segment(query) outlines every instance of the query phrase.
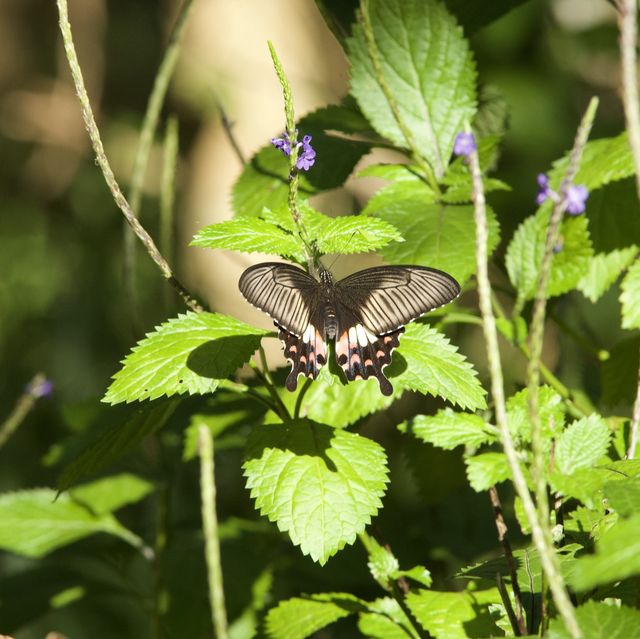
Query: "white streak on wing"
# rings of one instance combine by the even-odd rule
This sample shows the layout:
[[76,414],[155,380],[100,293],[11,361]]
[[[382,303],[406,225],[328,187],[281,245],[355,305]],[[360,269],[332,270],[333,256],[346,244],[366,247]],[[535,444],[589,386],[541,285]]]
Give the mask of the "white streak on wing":
[[368,342],[367,335],[363,326],[359,324],[354,328],[356,328],[356,332],[359,345],[363,347],[367,346]]

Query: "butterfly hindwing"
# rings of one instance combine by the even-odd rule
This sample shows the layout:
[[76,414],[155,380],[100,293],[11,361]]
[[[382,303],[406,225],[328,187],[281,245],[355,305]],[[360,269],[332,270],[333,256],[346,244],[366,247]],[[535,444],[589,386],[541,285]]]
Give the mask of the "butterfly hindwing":
[[374,333],[380,335],[394,331],[427,312],[444,305],[457,297],[461,291],[457,281],[445,272],[430,268],[417,266],[382,266],[367,269],[357,272],[337,282],[335,286],[336,297],[358,316],[362,323]]
[[337,362],[343,370],[348,380],[367,379],[372,376],[377,378],[382,394],[388,396],[392,394],[393,390],[392,384],[383,372],[384,367],[391,363],[392,351],[399,346],[399,337],[405,329],[402,327],[391,333],[384,335],[375,335],[349,311],[345,308],[339,308],[338,316],[339,326],[335,342],[335,350]]
[[324,337],[316,326],[311,321],[300,338],[279,326],[279,338],[283,343],[285,356],[291,363],[292,367],[286,381],[286,386],[289,391],[294,391],[297,387],[297,381],[299,374],[315,379],[320,369],[327,361],[327,347]]

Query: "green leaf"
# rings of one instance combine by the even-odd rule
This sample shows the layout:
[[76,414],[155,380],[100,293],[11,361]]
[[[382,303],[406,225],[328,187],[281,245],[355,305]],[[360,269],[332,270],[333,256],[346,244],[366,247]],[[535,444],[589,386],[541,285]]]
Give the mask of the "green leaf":
[[622,327],[628,329],[640,328],[640,260],[638,260],[629,270],[623,279],[621,286],[622,292],[620,296],[620,301],[622,305]]
[[459,353],[457,347],[453,346],[445,336],[429,326],[415,322],[407,325],[405,334],[401,337],[400,346],[394,354],[392,364],[384,370],[398,389],[402,388],[441,397],[463,408],[472,410],[486,408],[485,391],[477,378],[477,374],[470,363]]
[[467,474],[471,487],[477,492],[482,492],[499,483],[510,478],[510,470],[505,453],[496,452],[488,452],[469,457],[465,459],[467,467]]
[[497,3],[485,3],[479,4],[465,0],[445,0],[445,4],[454,15],[456,15],[464,29],[465,33],[470,34],[493,22],[513,9],[527,1],[525,0],[502,0]]
[[113,381],[102,401],[112,404],[158,398],[163,395],[170,396],[177,394],[201,394],[213,392],[217,388],[220,379],[226,378],[247,362],[259,346],[261,336],[268,332],[250,326],[233,318],[221,314],[188,312],[164,323],[137,344],[123,362],[123,368],[113,376]]
[[[414,264],[433,267],[449,273],[462,284],[475,272],[475,229],[473,208],[469,206],[460,206],[429,203],[425,198],[415,198],[388,203],[378,210],[367,207],[367,211],[392,224],[406,240],[401,243],[391,243],[380,251],[385,261],[391,264]],[[489,252],[491,253],[499,243],[499,229],[494,213],[488,208],[489,230]]]
[[410,620],[395,599],[388,597],[373,601],[368,604],[369,611],[359,614],[358,629],[368,639],[419,639],[417,634]]
[[[412,133],[418,147],[433,168],[437,176],[443,175],[451,155],[455,136],[463,127],[465,121],[472,119],[476,109],[475,68],[468,44],[454,19],[440,3],[433,0],[375,0],[368,3],[375,45],[385,81],[394,97],[402,120]],[[361,109],[378,132],[399,146],[408,146],[375,75],[362,26],[357,23],[348,42],[349,57],[351,65],[351,93],[356,99]]]
[[388,407],[402,392],[397,390],[390,396],[385,396],[381,394],[377,380],[373,378],[345,383],[338,377],[329,373],[325,367],[313,383],[305,396],[302,406],[301,414],[313,420],[321,420],[328,425],[341,428],[354,423],[363,417]]
[[305,259],[304,247],[300,239],[295,235],[287,232],[282,229],[259,218],[239,218],[204,227],[195,236],[190,245],[213,249],[218,248],[232,250],[245,253],[262,253],[295,258],[298,262]]
[[610,253],[602,253],[595,256],[590,262],[588,271],[582,277],[579,281],[577,288],[592,302],[596,302],[616,280],[623,270],[627,268],[639,251],[636,246],[632,246],[625,249],[615,250]]
[[480,416],[469,413],[457,412],[448,407],[440,410],[434,416],[419,415],[399,425],[398,428],[403,432],[412,434],[423,441],[444,449],[452,449],[460,445],[469,446],[476,448],[485,443],[497,441],[498,433],[496,428],[486,423]]
[[[636,609],[605,602],[588,601],[575,611],[578,623],[584,634],[584,639],[640,639],[640,611]],[[565,628],[560,617],[551,620],[547,639],[571,639],[572,635]]]
[[377,443],[358,435],[307,420],[296,420],[286,424],[266,425],[254,429],[248,441],[244,466],[247,484],[260,512],[276,523],[281,531],[288,533],[294,545],[300,545],[302,552],[322,564],[347,544],[351,544],[381,507],[381,500],[387,480],[386,453]]
[[98,515],[106,514],[118,509],[125,505],[139,501],[154,491],[154,484],[128,473],[122,473],[117,475],[102,478],[76,487],[70,491],[72,498],[76,501],[86,505],[94,513]]
[[351,614],[366,610],[366,604],[356,597],[348,593],[329,593],[304,597],[295,597],[279,603],[277,607],[271,609],[267,615],[265,624],[267,636],[271,639],[304,639],[334,622]]
[[384,211],[388,207],[401,209],[400,202],[415,200],[427,204],[434,204],[438,199],[437,195],[420,175],[420,170],[415,166],[403,164],[374,164],[364,168],[358,173],[358,177],[373,177],[392,181],[381,188],[368,200],[362,212],[368,214]]
[[160,429],[168,421],[179,403],[175,400],[159,402],[136,410],[133,416],[123,425],[119,427],[113,427],[104,433],[98,440],[83,451],[78,457],[65,467],[58,481],[58,487],[61,491],[78,482],[80,478],[88,475],[95,474],[135,448],[144,438]]
[[624,516],[629,516],[633,514],[640,514],[640,477],[636,477],[608,483],[604,485],[604,493],[609,503],[609,506]]
[[[506,264],[510,280],[518,292],[518,298],[522,301],[533,299],[535,295],[545,244],[551,206],[544,204],[535,215],[529,217],[519,226],[507,250]],[[594,253],[589,234],[588,220],[583,216],[564,219],[561,225],[562,250],[552,257],[551,272],[547,292],[548,297],[558,296],[575,288],[588,268]]]
[[620,341],[611,349],[609,358],[601,364],[602,403],[607,406],[614,406],[620,403],[632,404],[637,393],[637,375],[640,364],[640,336]]
[[96,514],[85,506],[76,502],[67,494],[60,495],[56,500],[56,491],[48,489],[34,489],[0,495],[0,547],[11,552],[33,558],[41,557],[56,549],[88,536],[101,532],[116,536],[135,546],[140,546],[142,542],[137,536],[123,526],[110,513]]
[[407,605],[423,627],[434,637],[450,639],[467,639],[471,637],[484,637],[495,636],[500,632],[496,626],[489,609],[489,605],[502,602],[496,587],[485,590],[479,590],[471,592],[441,592],[430,590],[422,590],[408,593],[405,599]]
[[[562,397],[551,387],[543,385],[539,388],[538,395],[539,414],[543,438],[549,440],[554,436],[562,431],[565,419]],[[508,399],[507,404],[507,416],[510,431],[515,439],[521,442],[531,442],[531,424],[529,416],[528,395],[528,389],[525,388]]]
[[559,471],[565,474],[570,474],[581,468],[588,468],[594,465],[606,454],[610,440],[610,430],[600,415],[594,414],[574,422],[568,426],[556,441],[555,454],[555,462]]

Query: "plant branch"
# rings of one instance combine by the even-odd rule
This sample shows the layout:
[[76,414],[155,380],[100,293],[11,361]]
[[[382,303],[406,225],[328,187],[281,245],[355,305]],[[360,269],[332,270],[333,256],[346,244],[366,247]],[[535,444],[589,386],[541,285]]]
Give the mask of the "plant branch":
[[35,406],[37,400],[49,394],[51,388],[51,384],[42,373],[37,373],[27,385],[16,402],[11,412],[5,420],[0,425],[0,449],[6,443],[15,432]]
[[[516,564],[508,536],[508,529],[504,519],[501,501],[496,486],[492,486],[489,490],[489,495],[494,513],[495,523],[499,540],[502,545],[506,562],[508,567],[511,584],[515,602],[515,611],[513,619],[510,617],[514,632],[518,636],[522,636],[527,634],[527,630],[524,615],[524,609],[522,601],[522,596],[517,576]],[[510,607],[510,601],[507,596],[507,600]]]
[[[638,96],[636,46],[637,48],[637,0],[618,0],[619,16],[620,42],[622,72],[622,96],[629,142],[634,160],[637,192],[640,199],[640,101]],[[639,369],[636,396],[633,407],[630,428],[630,434],[627,459],[634,459],[638,440],[638,431],[640,427],[640,371]]]
[[508,426],[502,369],[498,344],[498,336],[491,300],[491,288],[488,275],[487,253],[488,233],[485,196],[477,151],[473,151],[469,156],[473,188],[472,194],[476,229],[476,259],[479,302],[483,323],[497,425],[500,431],[503,448],[512,474],[514,486],[521,500],[530,525],[534,542],[538,550],[544,572],[548,575],[557,608],[563,619],[573,639],[580,639],[582,635],[560,573],[558,558],[541,525],[520,464],[515,446]]
[[73,41],[71,27],[68,17],[67,0],[57,0],[59,15],[59,23],[66,55],[75,87],[80,103],[83,118],[95,153],[96,159],[116,204],[135,233],[145,247],[148,253],[163,275],[179,294],[187,306],[197,312],[205,310],[202,306],[175,277],[169,265],[158,249],[152,238],[140,223],[134,213],[129,203],[123,194],[117,182],[105,153],[99,131],[97,126],[86,90]]
[[216,639],[225,639],[229,638],[224,594],[222,569],[220,557],[220,547],[216,509],[216,491],[214,469],[214,460],[213,437],[209,428],[205,425],[199,425],[198,434],[199,453],[201,461],[201,504],[209,590],[209,599],[212,617],[212,624],[215,630]]
[[248,163],[236,137],[233,131],[233,124],[227,116],[226,112],[221,104],[217,101],[217,107],[220,114],[221,122],[225,133],[240,163],[244,166]]
[[307,378],[304,383],[296,399],[294,410],[294,419],[298,419],[300,415],[300,411],[302,406],[302,402],[313,381],[311,378]]

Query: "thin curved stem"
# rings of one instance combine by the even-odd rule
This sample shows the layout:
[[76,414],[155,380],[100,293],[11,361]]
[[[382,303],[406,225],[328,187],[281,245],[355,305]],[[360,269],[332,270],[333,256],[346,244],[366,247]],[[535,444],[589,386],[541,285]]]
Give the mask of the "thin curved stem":
[[203,307],[176,278],[167,262],[148,233],[140,223],[134,213],[129,203],[123,194],[113,172],[104,150],[99,130],[96,123],[87,93],[73,40],[71,27],[68,17],[67,0],[56,0],[59,14],[59,23],[66,55],[75,87],[80,103],[82,114],[94,151],[97,161],[116,204],[140,241],[142,242],[151,258],[160,270],[163,276],[178,293],[188,307],[197,312],[204,311]]
[[300,415],[300,411],[302,406],[302,402],[313,381],[311,378],[307,378],[304,383],[300,391],[297,396],[294,411],[294,419],[298,419]]

